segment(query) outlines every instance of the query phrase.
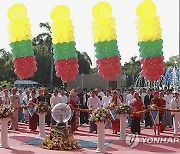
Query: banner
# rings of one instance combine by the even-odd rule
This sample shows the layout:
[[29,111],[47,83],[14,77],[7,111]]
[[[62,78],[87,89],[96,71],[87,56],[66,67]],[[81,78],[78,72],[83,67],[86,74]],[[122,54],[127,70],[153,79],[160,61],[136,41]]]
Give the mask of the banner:
[[112,109],[110,109],[110,114],[112,115],[113,119],[114,120],[115,120],[117,116],[116,115],[114,110]]
[[159,111],[157,110],[154,110],[150,111],[154,124],[159,124]]
[[34,112],[34,107],[27,107],[27,109],[31,117],[33,116]]

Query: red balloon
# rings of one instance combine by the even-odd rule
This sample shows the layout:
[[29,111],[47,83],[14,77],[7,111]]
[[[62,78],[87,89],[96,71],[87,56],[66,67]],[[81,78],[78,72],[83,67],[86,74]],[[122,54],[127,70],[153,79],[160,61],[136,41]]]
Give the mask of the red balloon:
[[75,74],[76,76],[79,72],[78,69],[79,67],[77,58],[69,58],[71,59],[63,60],[65,59],[61,60],[57,60],[54,62],[55,66],[56,74],[57,77],[61,77],[62,81],[66,82],[66,81],[75,79]]
[[25,57],[22,57],[14,59],[13,60],[15,71],[14,70],[15,74],[17,74],[20,79],[22,79],[26,78],[26,79],[33,76],[34,72],[38,71],[37,70],[35,58],[34,56],[29,56]]

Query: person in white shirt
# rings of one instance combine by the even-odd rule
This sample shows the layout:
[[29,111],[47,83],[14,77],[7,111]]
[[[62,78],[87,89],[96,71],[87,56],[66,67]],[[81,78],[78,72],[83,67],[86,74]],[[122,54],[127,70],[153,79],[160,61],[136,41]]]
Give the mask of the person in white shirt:
[[56,104],[61,103],[62,103],[62,100],[60,96],[58,96],[58,91],[56,90],[53,91],[53,95],[50,99],[50,104],[52,109]]
[[122,94],[123,98],[123,102],[127,101],[126,100],[126,96],[127,98],[128,92],[127,91],[123,91]]
[[22,110],[21,106],[25,105],[23,103],[23,99],[24,95],[22,93],[24,92],[20,89],[18,92],[18,95],[20,99],[20,109],[19,107],[18,114],[18,121],[20,122],[24,122],[24,117],[23,108]]
[[[180,125],[180,112],[171,112],[171,113],[173,117],[173,120],[174,132],[175,137],[178,133],[178,128]],[[177,91],[174,93],[175,97],[171,100],[171,104],[170,107],[172,110],[179,109],[180,109],[180,99],[179,94]]]
[[107,108],[109,105],[111,97],[112,99],[111,92],[112,91],[108,90],[106,92],[106,97],[105,95],[102,99],[103,108]]
[[10,105],[10,101],[8,93],[8,90],[6,89],[2,92],[4,92],[4,95],[2,97],[2,104],[6,106],[9,106]]
[[[143,107],[145,110],[144,103],[144,99],[147,94],[146,91],[145,87],[144,89],[143,87],[142,92],[140,96],[143,103]],[[143,113],[142,115],[141,122],[144,123],[145,118],[145,114]]]
[[[26,94],[23,98],[23,104],[26,105],[27,105],[30,99],[31,99],[30,93],[31,92],[27,90],[26,93]],[[24,122],[27,124],[29,120],[29,113],[27,109],[23,109],[24,117]]]
[[[130,105],[133,100],[135,99],[134,96],[134,89],[133,88],[129,90],[129,93],[126,97],[126,102],[125,103],[129,105]],[[131,117],[129,114],[128,119],[128,126],[131,126]]]
[[88,108],[92,110],[96,110],[96,109],[101,107],[100,104],[100,100],[96,95],[96,93],[93,89],[91,92],[91,96],[92,97],[88,98],[87,104]]
[[[4,95],[4,90],[8,88],[7,87],[6,85],[3,85],[1,90],[0,93],[0,97],[3,97]],[[9,91],[8,94],[9,95],[10,95]]]
[[[170,94],[170,90],[167,90],[167,92],[163,99],[166,101],[166,109],[170,109],[170,104],[173,98],[173,95]],[[167,128],[167,125],[170,129],[172,126],[172,116],[170,111],[166,111],[165,122]]]
[[[106,97],[105,95],[102,99],[102,104],[103,108],[107,108],[109,106],[110,102],[111,98],[112,100],[111,91],[109,90],[106,91]],[[110,122],[106,122],[105,128],[111,128],[111,123]]]
[[134,89],[132,89],[128,92],[130,93],[126,96],[126,102],[129,106],[132,101],[133,100],[135,99],[133,95],[134,93]]
[[143,103],[144,105],[144,99],[147,94],[146,91],[145,87],[144,89],[143,87],[142,92],[140,96]]
[[[100,99],[96,96],[96,92],[97,91],[93,90],[91,92],[91,96],[92,97],[88,98],[87,105],[90,110],[97,110],[95,109],[100,108],[101,104],[100,103]],[[90,126],[89,124],[90,129],[89,133],[92,133],[94,130],[97,134],[97,124],[96,126],[95,122],[90,122]]]
[[[55,105],[56,105],[63,102],[62,101],[62,100],[60,96],[58,96],[58,90],[54,90],[53,93],[53,95],[50,99],[50,104],[52,109]],[[52,117],[51,119],[52,125],[55,125],[56,123],[56,122]]]
[[98,89],[98,96],[101,96],[102,99],[105,95],[103,91],[102,90],[101,86],[99,86]]
[[64,90],[62,89],[61,89],[59,97],[60,95],[61,99],[62,104],[63,103],[67,103],[68,101],[68,99],[66,95],[65,94]]

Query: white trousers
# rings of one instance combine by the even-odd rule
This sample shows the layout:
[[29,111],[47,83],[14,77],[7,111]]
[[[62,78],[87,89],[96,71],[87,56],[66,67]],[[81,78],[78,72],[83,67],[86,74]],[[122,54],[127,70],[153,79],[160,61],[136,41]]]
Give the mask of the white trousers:
[[180,115],[175,115],[173,118],[173,122],[174,130],[174,134],[177,135],[178,133],[178,128],[180,125]]

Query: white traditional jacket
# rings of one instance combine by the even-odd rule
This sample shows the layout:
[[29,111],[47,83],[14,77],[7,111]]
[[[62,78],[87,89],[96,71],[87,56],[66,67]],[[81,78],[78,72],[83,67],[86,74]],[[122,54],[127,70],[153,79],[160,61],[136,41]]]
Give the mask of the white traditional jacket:
[[[180,109],[180,96],[177,100],[177,98],[173,98],[171,101],[170,109],[175,110],[176,109]],[[171,114],[179,115],[180,117],[180,112],[171,112]]]

